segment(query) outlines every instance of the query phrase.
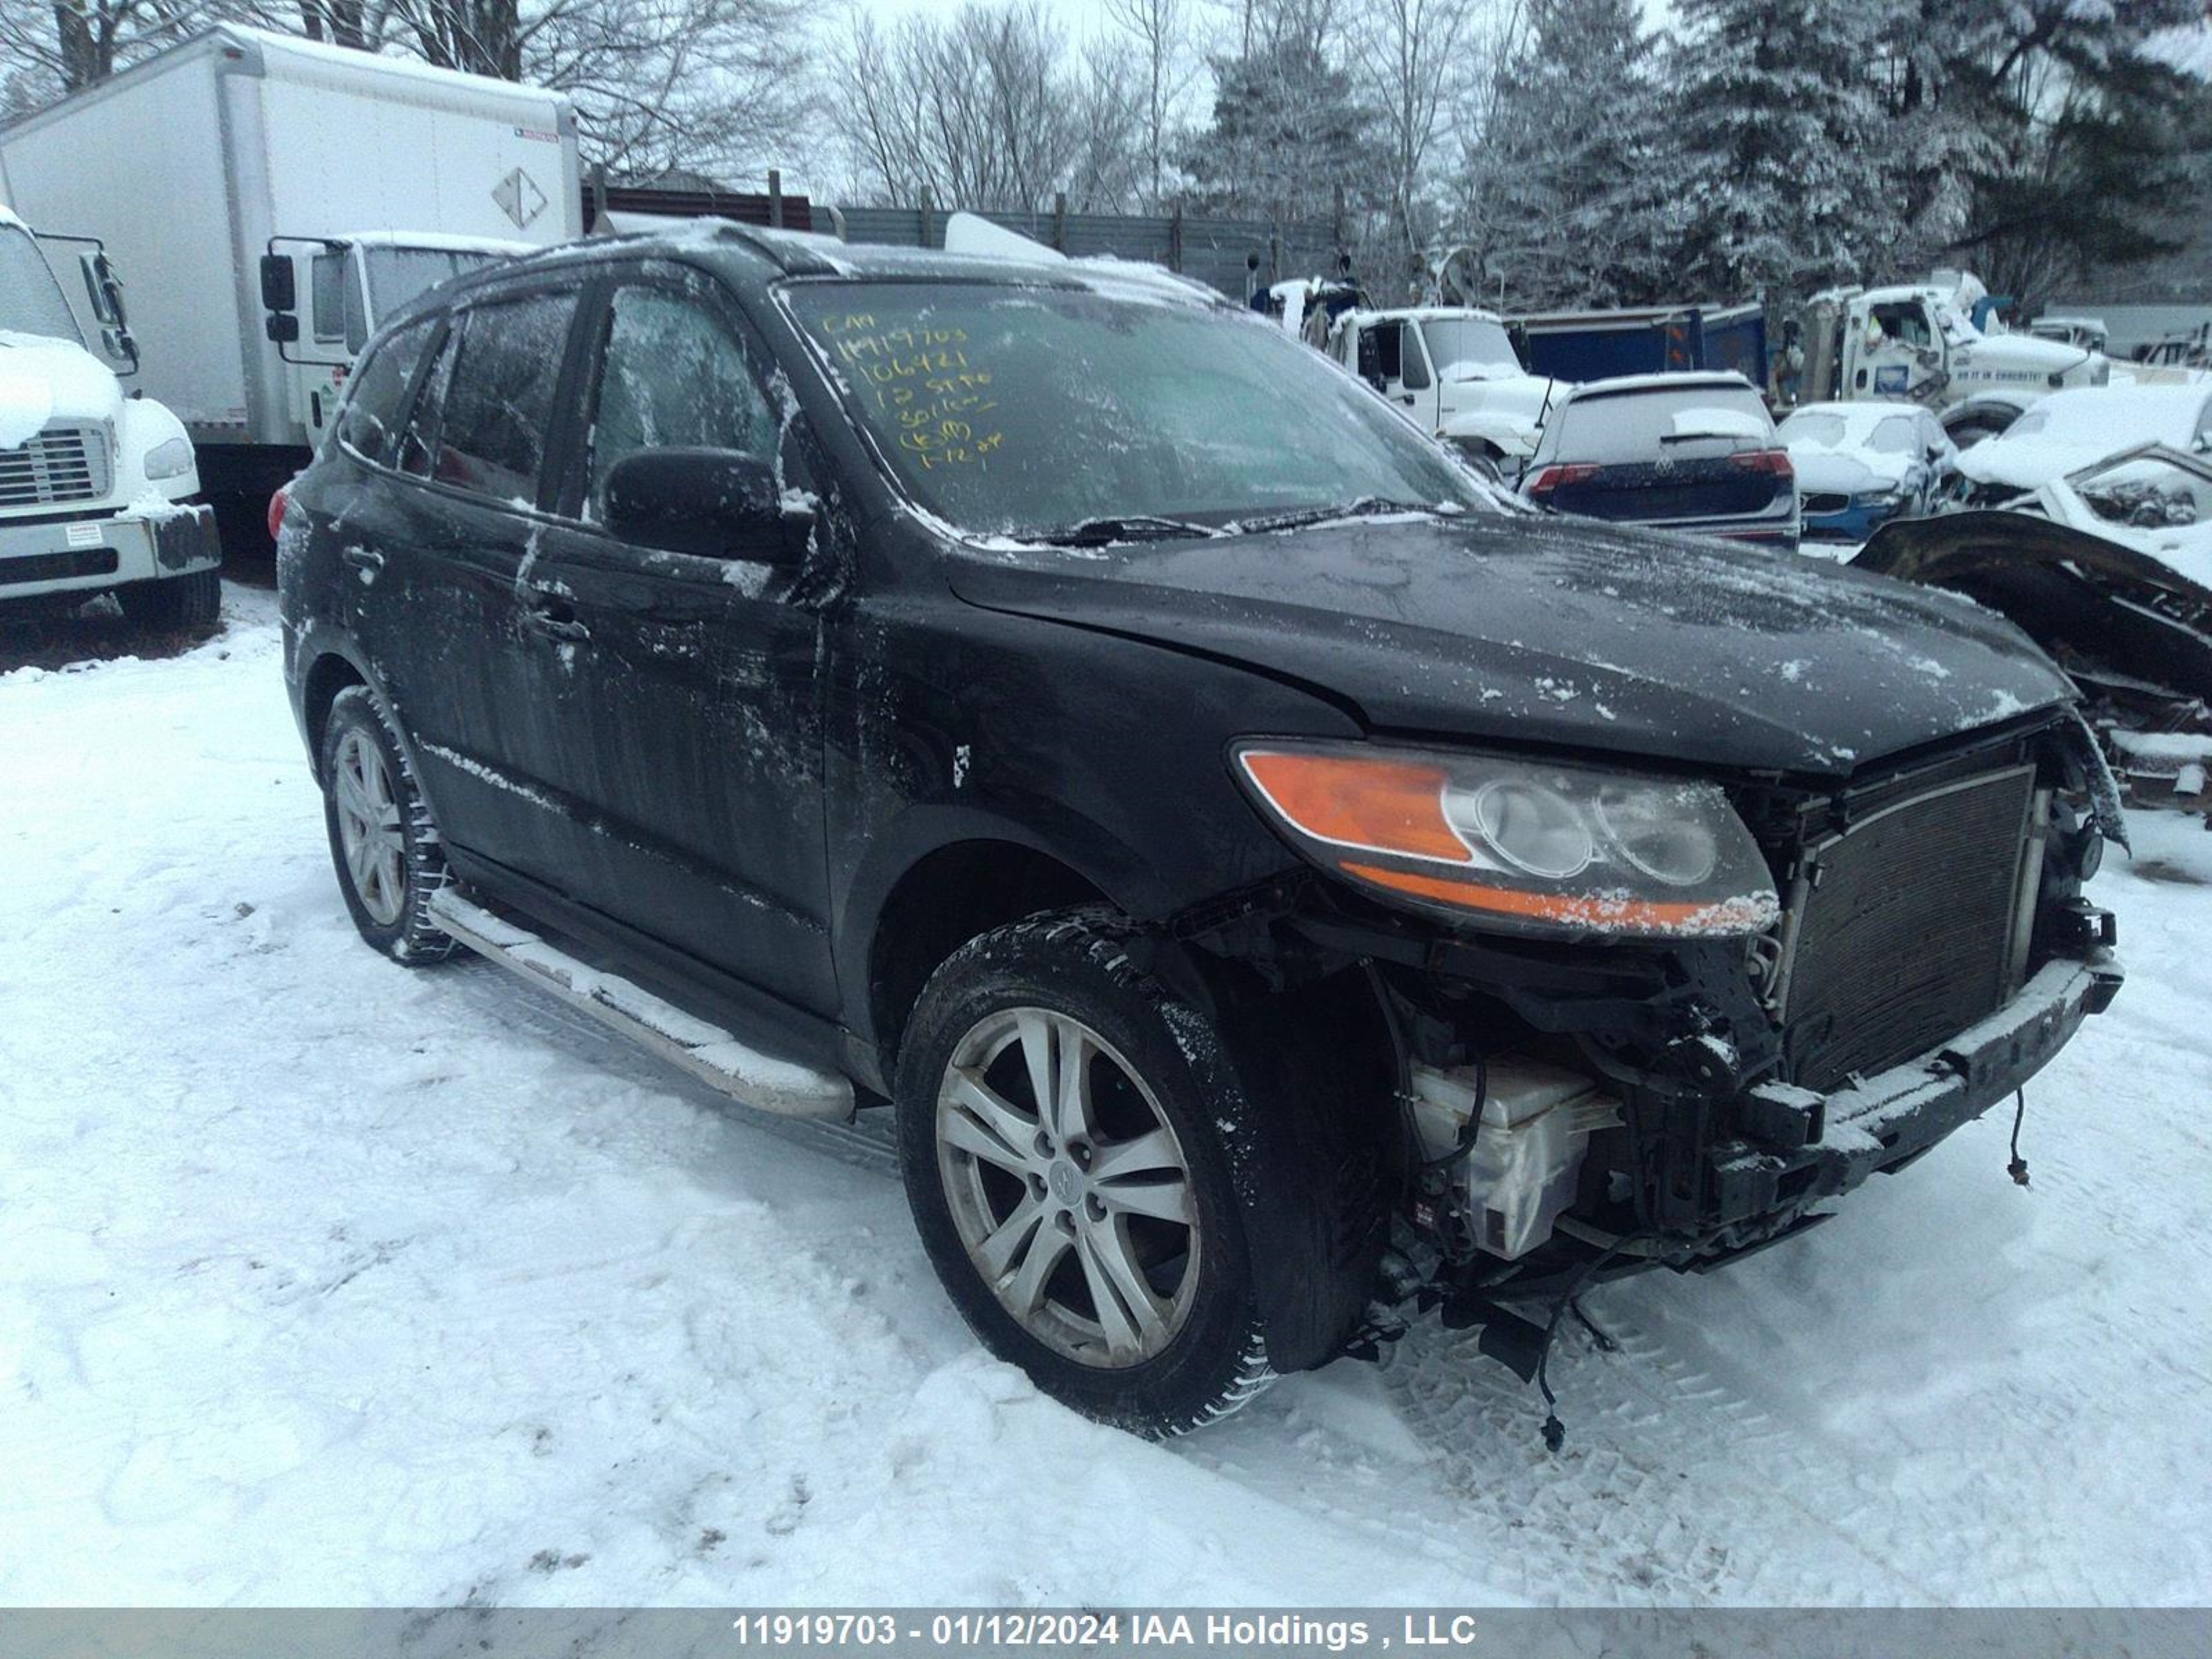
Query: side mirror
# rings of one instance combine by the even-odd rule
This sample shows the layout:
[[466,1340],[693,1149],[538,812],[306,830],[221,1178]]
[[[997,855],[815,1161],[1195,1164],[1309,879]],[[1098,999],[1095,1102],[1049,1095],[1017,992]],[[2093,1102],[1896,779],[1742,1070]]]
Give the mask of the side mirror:
[[292,258],[287,255],[269,252],[260,258],[258,267],[259,283],[262,302],[265,309],[273,312],[293,312],[297,310],[296,275]]
[[794,565],[805,556],[815,521],[811,509],[786,503],[767,462],[737,452],[699,447],[645,450],[625,457],[611,469],[605,489],[604,520],[611,534],[662,550],[716,559],[737,558],[775,565]]
[[104,251],[95,250],[80,255],[80,264],[94,319],[106,329],[123,329],[128,325],[120,280]]
[[118,325],[104,325],[100,331],[103,348],[111,362],[129,365],[122,372],[126,374],[137,374],[140,367],[140,358],[134,337],[127,327]]
[[281,345],[295,343],[301,337],[300,321],[295,313],[271,311],[266,314],[264,326],[268,339]]

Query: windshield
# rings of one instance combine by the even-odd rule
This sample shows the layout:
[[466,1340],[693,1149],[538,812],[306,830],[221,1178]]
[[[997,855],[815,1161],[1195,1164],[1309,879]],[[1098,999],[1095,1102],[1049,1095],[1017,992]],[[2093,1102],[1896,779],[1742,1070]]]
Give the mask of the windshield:
[[61,289],[34,239],[21,227],[0,224],[0,330],[64,340],[82,345],[83,338]]
[[1615,464],[1711,453],[1716,444],[1725,450],[1762,447],[1770,441],[1773,428],[1758,394],[1748,386],[1699,386],[1571,400],[1554,417],[1556,434],[1546,445],[1551,459],[1572,462]]
[[1275,330],[1185,304],[1077,290],[975,283],[805,282],[784,289],[788,303],[908,494],[934,515],[974,532],[1035,533],[1100,519],[1164,518],[1224,524],[1242,517],[1367,500],[1468,505],[1486,499],[1472,479],[1436,445],[1321,355]]
[[362,250],[374,312],[372,327],[401,306],[447,278],[510,256],[500,252],[374,246]]
[[1784,442],[1791,446],[1802,445],[1830,449],[1841,447],[1846,438],[1846,422],[1840,414],[1800,412],[1790,416],[1781,423],[1778,432]]
[[1520,374],[1524,372],[1504,327],[1494,320],[1475,318],[1424,319],[1420,325],[1439,377],[1449,380]]

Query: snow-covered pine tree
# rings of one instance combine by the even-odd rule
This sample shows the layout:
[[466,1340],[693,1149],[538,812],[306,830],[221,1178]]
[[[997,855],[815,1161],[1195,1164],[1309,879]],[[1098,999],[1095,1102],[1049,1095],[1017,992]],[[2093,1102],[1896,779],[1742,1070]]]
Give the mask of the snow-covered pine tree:
[[1854,0],[1682,0],[1670,69],[1687,161],[1689,225],[1682,248],[1684,277],[1699,294],[1717,299],[1740,298],[1765,286],[1800,290],[1838,280],[1859,280],[1889,253],[1907,204],[1902,181],[1893,173],[1884,91],[1883,12]]
[[1651,72],[1654,43],[1643,27],[1640,0],[1530,0],[1526,34],[1500,66],[1488,128],[1468,156],[1474,241],[1492,280],[1502,277],[1507,299],[1516,307],[1600,307],[1650,302],[1677,294],[1673,254],[1681,230],[1682,179],[1679,143]]

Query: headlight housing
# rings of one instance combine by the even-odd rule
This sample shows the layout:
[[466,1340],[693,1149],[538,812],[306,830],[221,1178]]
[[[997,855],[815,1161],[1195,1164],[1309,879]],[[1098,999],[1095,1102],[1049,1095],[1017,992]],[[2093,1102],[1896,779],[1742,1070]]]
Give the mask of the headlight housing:
[[194,465],[194,451],[188,439],[180,436],[167,439],[147,452],[143,465],[144,476],[149,481],[159,481],[182,476],[191,471]]
[[1759,933],[1778,919],[1780,900],[1758,844],[1717,785],[1564,763],[1482,755],[1254,742],[1235,751],[1237,775],[1263,813],[1305,858],[1384,897],[1504,931],[1553,936],[1710,937]]

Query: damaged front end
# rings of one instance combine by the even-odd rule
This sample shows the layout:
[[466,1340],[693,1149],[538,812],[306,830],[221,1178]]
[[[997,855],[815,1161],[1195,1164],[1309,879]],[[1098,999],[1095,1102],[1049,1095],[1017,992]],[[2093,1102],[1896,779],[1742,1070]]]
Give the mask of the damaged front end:
[[[1199,941],[1295,981],[1361,968],[1377,993],[1398,1066],[1402,1203],[1383,1266],[1386,1302],[1442,1301],[1448,1320],[1486,1323],[1485,1346],[1529,1372],[1539,1352],[1528,1308],[1559,1310],[1584,1283],[1657,1266],[1701,1271],[1788,1236],[1877,1170],[1894,1170],[2021,1088],[2119,988],[2112,918],[2081,896],[2106,839],[2124,836],[2107,771],[2087,728],[2063,709],[1833,788],[1768,778],[1711,789],[1742,835],[1762,891],[1751,892],[1729,848],[1665,841],[1632,800],[1615,806],[1652,833],[1614,839],[1673,865],[1689,900],[1662,912],[1626,894],[1517,927],[1537,907],[1476,887],[1492,911],[1447,914],[1447,898],[1373,879],[1417,859],[1378,860],[1373,828],[1316,778],[1255,774],[1353,882],[1312,878]],[[1562,870],[1587,849],[1558,825],[1519,844],[1552,851]],[[1384,827],[1407,846],[1424,832],[1412,819]],[[1523,799],[1490,803],[1492,812],[1544,811]],[[1408,802],[1429,784],[1406,779]]]

